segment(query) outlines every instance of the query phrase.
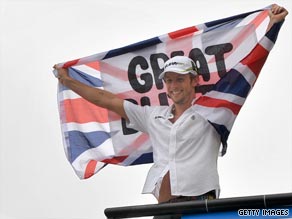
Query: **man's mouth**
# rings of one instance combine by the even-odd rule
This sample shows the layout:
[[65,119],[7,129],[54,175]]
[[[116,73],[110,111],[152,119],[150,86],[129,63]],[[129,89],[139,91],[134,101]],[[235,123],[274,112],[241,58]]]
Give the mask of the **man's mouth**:
[[173,95],[177,95],[181,93],[181,91],[173,91],[171,92]]

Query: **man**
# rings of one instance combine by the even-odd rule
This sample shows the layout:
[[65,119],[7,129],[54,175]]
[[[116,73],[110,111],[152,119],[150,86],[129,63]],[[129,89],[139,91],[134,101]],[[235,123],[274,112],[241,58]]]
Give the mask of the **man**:
[[163,73],[158,77],[164,80],[169,97],[173,102],[172,106],[141,107],[130,102],[120,99],[113,94],[106,91],[95,88],[89,87],[69,77],[66,69],[59,69],[59,78],[60,82],[96,105],[106,108],[115,112],[128,121],[128,127],[144,132],[148,133],[153,146],[154,164],[149,173],[142,193],[153,193],[160,203],[168,201],[179,196],[199,196],[211,191],[219,190],[219,182],[217,170],[217,160],[220,143],[220,137],[211,125],[191,108],[195,97],[195,87],[198,82],[198,75],[196,65],[190,58],[182,56],[176,56],[165,63]]
[[[209,199],[217,198],[219,193],[219,178],[217,168],[217,161],[220,143],[220,137],[212,125],[197,113],[192,106],[195,99],[195,87],[198,82],[198,73],[196,65],[193,61],[187,57],[181,56],[175,56],[164,63],[164,70],[159,77],[164,81],[169,98],[173,101],[173,106],[140,106],[119,98],[115,95],[107,91],[96,88],[90,87],[69,77],[67,69],[58,68],[58,78],[61,83],[95,105],[105,108],[114,112],[127,120],[128,126],[137,130],[148,133],[153,147],[153,153],[154,163],[149,172],[144,186],[143,193],[150,193],[154,194],[158,201],[158,203]],[[273,5],[270,14],[270,21],[268,29],[275,23],[283,20],[288,13],[287,10],[277,5]]]

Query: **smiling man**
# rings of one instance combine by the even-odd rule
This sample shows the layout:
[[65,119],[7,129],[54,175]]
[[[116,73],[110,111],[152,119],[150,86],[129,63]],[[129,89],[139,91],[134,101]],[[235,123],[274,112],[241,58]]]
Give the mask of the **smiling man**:
[[[192,106],[195,99],[195,87],[198,82],[198,74],[196,65],[190,58],[183,56],[177,56],[168,60],[164,65],[164,69],[159,78],[164,80],[169,98],[173,101],[173,106],[155,107],[149,113],[146,109],[143,114],[149,116],[151,125],[149,127],[157,127],[150,136],[153,136],[152,141],[155,146],[153,147],[154,153],[154,165],[150,171],[144,188],[144,192],[153,192],[158,199],[158,203],[217,198],[215,197],[219,190],[219,179],[217,169],[217,160],[221,141],[219,135],[208,121],[203,118],[196,112]],[[141,118],[136,115],[132,116],[132,112],[137,110],[130,110],[127,114],[130,122],[136,118]],[[148,124],[145,120],[139,124]],[[154,116],[153,122],[150,118]],[[138,128],[134,125],[133,128]]]
[[164,63],[164,70],[159,77],[165,82],[168,96],[174,103],[170,106],[140,106],[124,100],[107,91],[88,86],[72,78],[68,74],[68,70],[62,68],[58,69],[58,77],[60,82],[91,102],[99,106],[113,111],[126,119],[128,127],[148,134],[153,146],[153,157],[154,163],[149,172],[143,189],[143,193],[152,193],[157,199],[159,203],[170,202],[205,199],[212,199],[218,197],[219,185],[219,179],[217,169],[217,162],[220,144],[220,136],[209,122],[197,113],[192,105],[195,99],[195,87],[198,82],[198,76],[197,67],[193,60],[184,56],[175,56]]

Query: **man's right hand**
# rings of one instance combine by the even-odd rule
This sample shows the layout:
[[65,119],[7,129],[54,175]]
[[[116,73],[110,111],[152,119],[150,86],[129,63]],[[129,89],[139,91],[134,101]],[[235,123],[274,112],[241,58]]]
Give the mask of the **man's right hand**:
[[55,65],[54,67],[55,71],[56,69],[58,73],[56,77],[57,77],[60,83],[64,85],[65,80],[70,78],[68,71],[68,69],[66,68],[60,68]]

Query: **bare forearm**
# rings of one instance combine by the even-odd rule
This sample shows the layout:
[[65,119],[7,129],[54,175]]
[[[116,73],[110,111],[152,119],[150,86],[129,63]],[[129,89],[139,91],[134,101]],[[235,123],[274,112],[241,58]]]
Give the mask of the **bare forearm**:
[[94,104],[104,108],[108,108],[109,106],[108,102],[114,98],[116,98],[117,97],[113,94],[107,91],[101,89],[88,86],[78,81],[68,77],[69,78],[64,79],[61,81],[60,82],[65,86],[72,90],[79,95],[90,102]]
[[128,119],[123,106],[123,102],[124,100],[118,97],[114,94],[110,92],[97,88],[89,86],[78,81],[70,77],[68,73],[68,70],[63,68],[58,68],[58,75],[57,77],[62,84],[72,90],[79,95],[90,102],[100,107],[105,108],[112,111],[116,113],[127,120]]

